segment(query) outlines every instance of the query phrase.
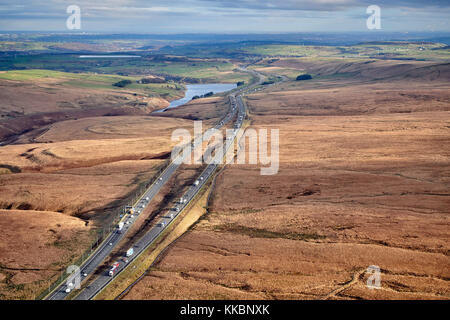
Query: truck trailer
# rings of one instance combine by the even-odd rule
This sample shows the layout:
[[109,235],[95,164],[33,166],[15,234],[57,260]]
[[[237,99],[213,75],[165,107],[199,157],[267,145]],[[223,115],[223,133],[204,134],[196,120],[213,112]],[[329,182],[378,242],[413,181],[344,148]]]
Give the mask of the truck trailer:
[[109,271],[109,276],[113,277],[117,270],[118,270],[119,266],[119,262],[115,262],[112,266]]
[[134,250],[135,249],[131,248],[129,249],[128,249],[126,253],[126,257],[130,257],[132,254],[133,256]]

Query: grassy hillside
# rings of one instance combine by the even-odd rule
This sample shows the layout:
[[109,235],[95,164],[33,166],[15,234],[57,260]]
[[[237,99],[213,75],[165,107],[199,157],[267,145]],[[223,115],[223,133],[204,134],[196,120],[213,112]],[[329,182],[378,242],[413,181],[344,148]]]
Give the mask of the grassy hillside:
[[438,43],[419,43],[393,42],[385,43],[381,42],[379,43],[370,43],[351,46],[314,46],[292,45],[267,45],[247,47],[243,50],[249,54],[253,54],[263,56],[270,56],[275,57],[279,56],[306,57],[334,57],[357,58],[401,59],[430,60],[446,60],[450,59],[450,50],[446,45]]
[[[135,82],[143,77],[122,76],[106,74],[80,73],[73,73],[39,69],[34,69],[30,70],[13,70],[0,73],[0,79],[29,82],[50,83],[57,83],[64,86],[72,87],[96,89],[110,89],[126,91],[130,90],[151,96],[158,96],[173,97],[180,96],[185,87],[180,84],[172,83],[139,84]],[[123,88],[113,86],[113,84],[122,80],[129,80],[134,83]]]
[[26,55],[8,56],[0,58],[0,70],[33,69],[43,69],[67,72],[88,73],[86,72],[106,74],[131,75],[141,76],[151,74],[159,74],[184,78],[191,78],[199,82],[226,82],[249,81],[249,74],[236,70],[237,65],[222,59],[192,59],[184,57],[162,56],[144,56],[136,58],[127,58],[115,59],[111,58],[85,59],[80,59],[79,55],[71,54],[39,54],[37,55]]

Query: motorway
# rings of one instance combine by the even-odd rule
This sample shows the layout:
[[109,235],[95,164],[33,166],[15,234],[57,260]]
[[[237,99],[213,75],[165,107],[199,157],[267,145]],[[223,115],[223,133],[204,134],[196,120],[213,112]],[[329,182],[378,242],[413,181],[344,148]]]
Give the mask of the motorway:
[[[124,260],[119,261],[119,266],[113,278],[106,273],[100,275],[75,298],[77,300],[86,300],[91,299],[119,274],[122,270],[157,239],[158,237],[168,226],[183,210],[197,194],[220,164],[213,163],[208,165],[199,176],[194,184],[190,186],[188,190],[184,193],[176,205],[171,208],[168,214],[158,220],[155,226],[148,231],[144,236],[134,243],[133,248],[134,254],[128,258],[128,264]],[[238,108],[238,114],[235,126],[241,127],[245,114],[245,108],[240,96],[236,100]],[[225,141],[224,154],[233,146],[238,129],[234,129],[231,139]],[[204,139],[208,139],[208,134],[204,134]]]
[[[169,165],[158,178],[155,183],[151,185],[140,199],[135,207],[133,208],[134,214],[127,214],[122,221],[124,222],[123,228],[120,232],[116,229],[111,233],[95,252],[80,268],[81,274],[81,281],[86,278],[94,272],[106,257],[108,257],[114,248],[125,236],[128,231],[136,220],[138,216],[152,200],[170,178],[180,165],[179,162],[173,161]],[[63,283],[50,295],[46,298],[50,300],[61,300],[66,298],[66,296],[70,294],[66,292],[66,283]],[[182,157],[181,153],[178,157]]]
[[[185,193],[167,215],[159,219],[154,227],[149,230],[145,235],[135,242],[132,247],[134,252],[130,257],[117,261],[119,265],[112,278],[107,272],[98,276],[76,296],[76,300],[86,300],[91,299],[119,274],[120,272],[152,243],[182,211],[196,195],[218,167],[218,163],[208,164],[195,182]],[[81,282],[93,274],[98,267],[111,253],[116,246],[125,236],[128,231],[139,215],[173,175],[183,161],[185,156],[190,156],[190,153],[180,152],[177,158],[173,161],[170,164],[158,178],[147,190],[134,207],[134,215],[128,214],[123,218],[124,226],[121,232],[117,229],[113,231],[89,259],[80,267],[81,275]],[[230,103],[230,110],[225,117],[221,119],[214,129],[220,129],[232,119],[237,114],[231,138],[226,140],[224,150],[224,155],[233,144],[237,134],[245,118],[245,106],[240,95],[240,90],[229,95]],[[63,283],[46,298],[52,300],[64,300],[70,293],[66,292],[67,284],[73,282],[74,276],[70,276],[68,282]],[[202,135],[195,137],[190,147],[202,146],[202,140],[208,140],[212,131],[208,130]]]

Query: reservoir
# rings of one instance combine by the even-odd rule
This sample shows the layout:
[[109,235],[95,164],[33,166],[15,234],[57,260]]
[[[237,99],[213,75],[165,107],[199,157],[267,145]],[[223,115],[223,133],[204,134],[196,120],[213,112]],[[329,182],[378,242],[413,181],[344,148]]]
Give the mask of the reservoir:
[[213,91],[214,94],[228,91],[233,89],[238,86],[234,83],[230,84],[218,83],[213,84],[192,84],[186,85],[187,90],[183,98],[172,101],[168,107],[164,109],[155,112],[163,112],[168,109],[175,108],[188,102],[191,101],[194,96],[200,96]]
[[80,55],[79,58],[82,59],[86,59],[93,58],[91,59],[108,58],[139,58],[142,56],[130,55]]

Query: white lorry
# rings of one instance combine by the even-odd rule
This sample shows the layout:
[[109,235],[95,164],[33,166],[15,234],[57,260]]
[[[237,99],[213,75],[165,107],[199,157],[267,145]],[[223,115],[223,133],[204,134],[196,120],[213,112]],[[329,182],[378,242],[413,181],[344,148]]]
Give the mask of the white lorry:
[[118,270],[119,266],[119,262],[115,262],[112,266],[110,270],[109,271],[109,276],[113,277],[117,270]]
[[127,250],[126,253],[126,257],[130,257],[132,254],[133,256],[134,250],[135,249],[131,248]]
[[187,202],[187,199],[183,198],[180,198],[179,203],[179,204],[183,204]]
[[66,289],[65,291],[66,293],[70,293],[74,286],[72,282],[68,284]]
[[120,222],[118,225],[118,228],[117,229],[119,233],[122,233],[123,228],[124,224],[124,222]]

